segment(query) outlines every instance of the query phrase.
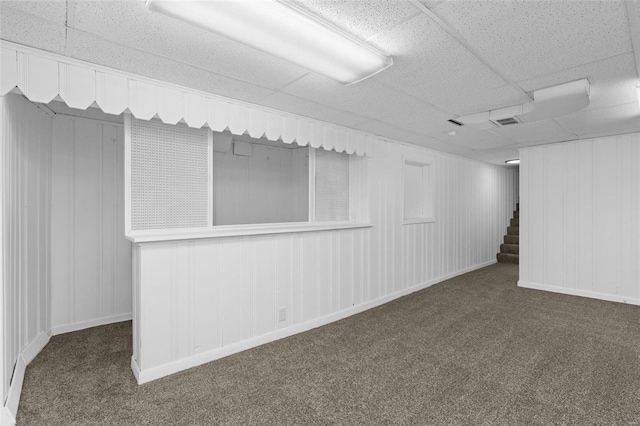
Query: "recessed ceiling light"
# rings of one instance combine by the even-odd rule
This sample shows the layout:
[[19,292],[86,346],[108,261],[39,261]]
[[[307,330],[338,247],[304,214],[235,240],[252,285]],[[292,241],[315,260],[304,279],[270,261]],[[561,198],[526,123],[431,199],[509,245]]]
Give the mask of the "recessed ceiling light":
[[239,42],[323,75],[344,84],[351,84],[367,78],[393,65],[393,59],[367,44],[285,0],[239,1],[193,1],[147,0],[146,8],[164,14]]
[[518,159],[513,159],[505,161],[506,164],[519,164],[520,162],[520,160]]

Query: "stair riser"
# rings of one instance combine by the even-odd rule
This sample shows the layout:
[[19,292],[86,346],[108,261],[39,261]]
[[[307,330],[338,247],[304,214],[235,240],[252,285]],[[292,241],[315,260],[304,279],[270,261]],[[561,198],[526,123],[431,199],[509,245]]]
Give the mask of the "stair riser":
[[511,219],[510,221],[510,225],[513,227],[519,227],[519,219]]
[[515,254],[519,254],[519,245],[515,244],[501,244],[500,247],[500,252],[502,253]]
[[505,235],[504,238],[504,243],[507,244],[519,244],[519,236],[517,235]]
[[507,235],[519,235],[519,227],[508,227],[507,230]]
[[514,211],[513,214],[513,218],[518,219],[519,219],[519,211]]
[[497,256],[497,261],[501,263],[519,264],[519,257],[518,255],[502,253],[498,253]]

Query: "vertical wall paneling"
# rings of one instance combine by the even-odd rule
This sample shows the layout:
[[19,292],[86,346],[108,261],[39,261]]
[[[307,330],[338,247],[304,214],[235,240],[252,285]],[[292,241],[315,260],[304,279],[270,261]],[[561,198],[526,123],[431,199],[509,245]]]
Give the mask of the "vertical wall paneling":
[[240,239],[233,239],[226,241],[221,241],[221,258],[221,265],[220,279],[221,305],[222,339],[223,345],[229,345],[242,339],[241,324],[241,317],[244,313],[241,311],[242,303],[241,280],[242,256],[241,249],[242,245]]
[[553,285],[558,285],[564,282],[564,254],[562,241],[564,240],[564,196],[564,146],[551,144],[544,146],[543,154],[545,159],[544,185],[547,189],[543,213],[544,230],[543,261],[545,266],[543,279]]
[[[307,159],[298,152],[307,152],[307,148],[289,149],[252,144],[252,156],[235,155],[232,148],[227,152],[213,152],[212,180],[213,184],[213,225],[226,225],[307,221],[307,207],[308,203],[306,169]],[[301,188],[300,181],[306,185]]]
[[[137,342],[143,342],[136,359],[141,383],[278,338],[306,330],[367,309],[460,273],[493,263],[508,219],[515,208],[517,176],[515,171],[384,140],[374,140],[376,157],[359,159],[358,167],[366,168],[368,180],[354,183],[368,207],[352,214],[367,216],[372,226],[367,228],[271,235],[144,243],[136,244],[134,294],[141,299],[135,304]],[[402,198],[403,159],[425,162],[433,164],[434,223],[403,225]],[[301,169],[299,181],[307,185],[307,169]],[[219,203],[228,195],[216,193],[214,203]],[[285,321],[278,321],[281,307],[286,311]],[[224,161],[216,161],[213,169],[224,167]],[[216,208],[216,214],[232,216]],[[271,178],[283,179],[277,172]]]
[[593,156],[593,140],[581,141],[580,149],[576,149],[577,167],[575,172],[577,176],[578,187],[577,196],[577,245],[576,279],[577,277],[576,289],[584,291],[593,291],[593,246],[594,242],[593,237],[593,176],[592,172]]
[[544,251],[544,228],[544,210],[545,202],[543,190],[543,186],[537,183],[544,182],[544,162],[543,149],[530,151],[528,154],[529,158],[529,197],[526,203],[528,210],[527,214],[528,220],[527,225],[527,230],[536,230],[536,232],[530,233],[528,232],[521,236],[523,243],[529,245],[529,270],[531,278],[534,282],[543,282],[544,278],[544,263],[543,259]]
[[123,125],[61,115],[53,117],[52,201],[51,264],[51,307],[52,329],[54,334],[130,318],[132,310],[131,271],[131,244],[124,238],[124,156]]
[[[619,249],[621,244],[619,230],[619,219],[620,199],[618,159],[619,154],[618,149],[620,144],[618,138],[594,140],[594,148],[593,181],[594,241],[598,243],[594,244],[593,275],[593,290],[598,293],[612,292],[618,295],[619,269]],[[632,194],[626,194],[627,198]]]
[[[519,259],[525,258],[529,259],[530,255],[530,243],[531,239],[528,233],[530,228],[528,224],[529,222],[529,187],[530,165],[529,156],[530,152],[527,150],[520,150],[519,154],[520,160],[519,172],[520,198],[520,206],[519,219],[522,226],[519,227],[520,231],[519,242]],[[529,268],[530,262],[519,262],[519,276],[529,276],[530,272]]]
[[[576,277],[577,273],[576,268],[577,238],[577,191],[578,181],[576,173],[564,173],[564,179],[561,190],[563,194],[566,194],[566,202],[563,202],[563,236],[564,244],[559,245],[563,251],[562,256],[565,267],[563,273],[563,282],[566,287],[571,288],[576,288]],[[578,163],[576,155],[576,142],[560,145],[563,152],[562,158],[567,170],[576,170]]]
[[[8,238],[9,233],[5,229],[5,208],[8,203],[6,198],[5,183],[8,177],[2,171],[7,169],[8,159],[8,153],[7,144],[3,143],[0,147],[0,306],[3,310],[0,316],[0,422],[4,421],[2,418],[6,411],[4,407],[9,386],[9,380],[5,380],[5,373],[6,367],[5,362],[5,338],[7,335],[7,330],[5,330],[5,315],[4,311],[5,291],[5,274],[8,270],[8,265],[5,261],[5,238]],[[0,137],[6,138],[5,129],[9,126],[5,122],[5,102],[4,97],[0,99]],[[3,49],[0,53],[3,55],[8,54]],[[2,90],[2,94],[7,93]]]
[[0,98],[2,114],[1,118],[0,176],[2,199],[1,205],[2,263],[1,275],[2,291],[1,303],[2,347],[2,372],[0,417],[13,421],[16,415],[25,367],[48,342],[50,325],[48,308],[50,282],[49,278],[50,252],[48,244],[51,224],[49,219],[51,211],[50,197],[52,117],[42,109],[20,96],[8,95]]
[[640,304],[640,272],[638,267],[640,227],[638,219],[640,215],[640,178],[637,165],[640,160],[640,134],[631,134],[521,149],[521,193],[520,286],[636,304]]

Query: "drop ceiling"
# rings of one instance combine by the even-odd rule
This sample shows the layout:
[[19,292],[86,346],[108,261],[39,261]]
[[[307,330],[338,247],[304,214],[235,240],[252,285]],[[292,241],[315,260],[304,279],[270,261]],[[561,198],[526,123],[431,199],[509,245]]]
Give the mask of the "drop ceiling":
[[[635,89],[640,68],[640,0],[618,1],[563,0],[543,1],[466,0],[425,1],[324,0],[296,1],[303,7],[393,56],[394,66],[365,81],[347,87],[299,67],[211,33],[145,9],[143,0],[114,1],[110,0],[38,1],[1,1],[0,6],[0,38],[98,64],[378,134],[390,138],[497,164],[518,156],[517,149],[527,146],[640,131],[640,108]],[[581,111],[554,119],[482,131],[458,127],[447,120],[463,115],[529,102],[533,90],[588,77],[591,84],[591,104]]]

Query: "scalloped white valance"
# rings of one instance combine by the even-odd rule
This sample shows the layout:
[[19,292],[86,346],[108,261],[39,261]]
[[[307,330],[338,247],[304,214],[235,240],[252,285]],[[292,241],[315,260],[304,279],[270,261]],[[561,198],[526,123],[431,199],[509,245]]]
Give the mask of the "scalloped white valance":
[[21,93],[31,101],[45,104],[55,99],[64,101],[70,108],[85,109],[95,104],[106,113],[118,115],[129,111],[136,119],[148,120],[157,117],[165,123],[174,124],[182,121],[190,127],[199,128],[205,125],[215,131],[227,130],[236,135],[247,133],[254,138],[265,136],[269,139],[326,149],[360,155],[372,155],[374,135],[347,128],[231,99],[150,79],[4,41],[1,41],[0,70],[0,97],[12,92]]

